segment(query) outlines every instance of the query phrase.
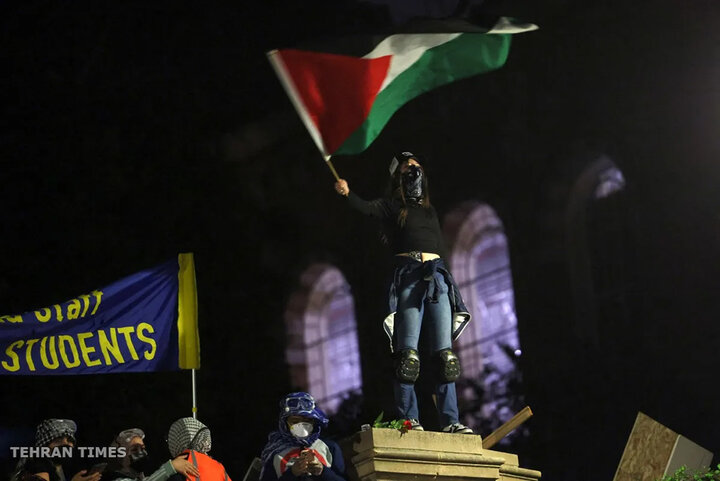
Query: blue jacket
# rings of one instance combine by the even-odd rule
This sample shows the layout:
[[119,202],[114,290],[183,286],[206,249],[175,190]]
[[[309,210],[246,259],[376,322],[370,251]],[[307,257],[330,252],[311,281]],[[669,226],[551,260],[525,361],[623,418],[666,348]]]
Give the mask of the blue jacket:
[[[340,447],[334,441],[317,439],[311,446],[293,446],[287,445],[273,453],[266,461],[263,467],[260,481],[346,481],[344,460]],[[306,475],[298,476],[293,475],[291,467],[300,454],[302,450],[308,448],[314,452],[317,459],[323,464],[324,468],[319,476]]]
[[383,328],[390,340],[390,349],[394,352],[393,344],[394,320],[397,308],[398,292],[404,277],[410,273],[422,269],[424,278],[429,281],[426,293],[425,300],[429,302],[437,302],[438,288],[438,282],[444,280],[449,288],[448,296],[450,301],[453,319],[451,325],[452,331],[451,335],[453,342],[458,338],[472,318],[465,305],[457,285],[442,258],[437,258],[433,260],[422,262],[406,257],[396,257],[397,262],[389,292],[389,313],[383,321]]

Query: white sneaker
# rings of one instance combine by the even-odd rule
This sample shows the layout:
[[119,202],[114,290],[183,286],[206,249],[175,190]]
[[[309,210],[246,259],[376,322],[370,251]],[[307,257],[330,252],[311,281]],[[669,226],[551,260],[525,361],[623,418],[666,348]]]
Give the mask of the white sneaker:
[[412,419],[408,420],[411,422],[411,430],[418,431],[424,431],[424,429],[420,423],[417,419]]
[[472,429],[460,423],[454,423],[450,425],[443,428],[442,432],[446,433],[465,434],[474,434]]

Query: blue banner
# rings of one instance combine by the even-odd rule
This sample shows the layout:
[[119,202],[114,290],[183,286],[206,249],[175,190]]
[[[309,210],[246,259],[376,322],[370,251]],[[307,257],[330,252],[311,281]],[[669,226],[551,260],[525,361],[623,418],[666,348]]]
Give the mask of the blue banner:
[[15,315],[0,316],[0,375],[56,375],[99,374],[121,372],[142,372],[199,368],[199,342],[197,326],[197,302],[193,259],[192,254],[180,254],[177,258],[158,266],[126,277],[106,287],[94,290],[63,303]]

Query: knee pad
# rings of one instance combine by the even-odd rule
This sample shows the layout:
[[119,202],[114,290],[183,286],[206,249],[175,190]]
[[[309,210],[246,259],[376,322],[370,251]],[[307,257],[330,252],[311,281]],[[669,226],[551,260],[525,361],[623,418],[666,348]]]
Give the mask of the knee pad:
[[440,380],[444,382],[454,382],[459,378],[461,371],[460,361],[456,354],[450,349],[445,349],[437,352],[438,372]]
[[397,379],[405,383],[415,383],[419,375],[420,369],[420,359],[417,351],[413,349],[407,349],[401,351],[396,361],[395,370]]

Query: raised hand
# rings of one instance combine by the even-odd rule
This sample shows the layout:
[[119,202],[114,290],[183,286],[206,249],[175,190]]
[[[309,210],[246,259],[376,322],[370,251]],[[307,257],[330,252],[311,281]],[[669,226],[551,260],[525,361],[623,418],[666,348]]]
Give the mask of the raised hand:
[[347,196],[350,190],[349,189],[348,183],[344,179],[340,179],[336,181],[335,185],[335,189],[338,194],[345,196]]
[[190,462],[181,455],[172,460],[171,463],[176,472],[182,474],[187,477],[190,476],[199,476],[199,472],[197,468]]

